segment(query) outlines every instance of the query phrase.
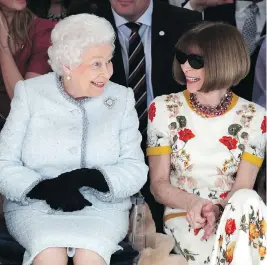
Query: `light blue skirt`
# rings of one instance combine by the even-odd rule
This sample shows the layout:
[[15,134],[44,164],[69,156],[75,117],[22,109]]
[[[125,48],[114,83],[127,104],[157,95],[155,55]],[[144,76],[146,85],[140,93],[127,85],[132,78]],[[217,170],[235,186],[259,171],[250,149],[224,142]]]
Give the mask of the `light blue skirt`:
[[38,254],[47,248],[60,247],[74,249],[79,248],[91,250],[99,254],[105,261],[109,265],[111,256],[115,252],[122,248],[117,244],[122,241],[127,234],[129,223],[129,210],[123,211],[112,209],[99,210],[93,207],[87,207],[80,211],[69,213],[65,213],[58,211],[49,214],[49,213],[31,209],[26,209],[29,207],[21,207],[23,209],[5,213],[7,227],[10,233],[26,250],[24,256],[23,265],[30,265]]

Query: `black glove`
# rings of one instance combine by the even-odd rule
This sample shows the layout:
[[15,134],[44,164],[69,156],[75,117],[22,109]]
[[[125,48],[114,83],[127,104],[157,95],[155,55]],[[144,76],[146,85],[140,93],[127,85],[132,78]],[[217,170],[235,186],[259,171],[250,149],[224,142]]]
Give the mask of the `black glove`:
[[81,193],[77,190],[72,190],[72,192],[67,194],[65,194],[61,192],[60,191],[57,197],[55,197],[51,196],[46,199],[47,204],[50,205],[51,208],[55,210],[61,210],[65,212],[71,212],[81,210],[85,207],[88,206],[92,206],[92,203],[85,199]]
[[60,191],[59,186],[60,183],[57,178],[52,178],[54,179],[47,179],[40,182],[30,190],[26,196],[32,199],[46,200],[48,197],[48,195],[52,195],[54,192],[55,194],[58,193]]
[[109,188],[107,183],[103,175],[99,170],[95,169],[81,168],[82,169],[77,169],[72,171],[61,174],[58,178],[59,178],[61,182],[67,182],[71,187],[75,187],[78,189],[85,186],[90,187],[104,193],[109,191]]
[[52,179],[48,179],[42,181],[33,188],[26,196],[33,199],[45,200],[52,209],[58,210],[62,209],[64,211],[70,212],[80,210],[87,206],[93,205],[88,200],[84,199],[83,195],[79,191],[77,187],[69,185],[66,180],[64,181],[58,178],[54,178]]

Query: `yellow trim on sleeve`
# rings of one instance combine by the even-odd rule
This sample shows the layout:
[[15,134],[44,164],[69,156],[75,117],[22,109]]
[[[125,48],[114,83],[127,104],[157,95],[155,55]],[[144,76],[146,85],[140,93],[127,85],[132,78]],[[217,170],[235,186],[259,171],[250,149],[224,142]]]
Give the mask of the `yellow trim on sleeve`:
[[261,167],[262,163],[263,163],[263,159],[257,156],[250,154],[252,153],[244,152],[241,159],[249,162],[259,167]]
[[172,150],[170,146],[160,146],[156,147],[148,147],[146,150],[146,152],[147,156],[160,155],[169,154],[173,151]]

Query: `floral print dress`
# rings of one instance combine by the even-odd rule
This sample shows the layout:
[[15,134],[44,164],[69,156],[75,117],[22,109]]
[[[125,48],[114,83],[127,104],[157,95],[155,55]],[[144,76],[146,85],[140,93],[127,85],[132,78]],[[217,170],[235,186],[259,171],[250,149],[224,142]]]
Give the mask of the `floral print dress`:
[[[171,162],[170,181],[172,185],[185,192],[192,193],[216,203],[225,198],[235,182],[235,176],[242,159],[260,167],[264,158],[266,137],[266,121],[265,110],[257,105],[239,97],[234,94],[231,104],[226,113],[221,116],[212,118],[203,118],[193,111],[189,102],[189,94],[187,90],[176,94],[165,95],[158,97],[151,103],[148,113],[148,145],[147,156],[167,154],[171,154]],[[214,235],[207,240],[200,241],[204,231],[192,229],[186,220],[186,213],[184,209],[175,209],[166,207],[164,217],[164,228],[166,233],[173,235],[176,241],[175,251],[185,257],[190,265],[200,265],[207,264],[218,265],[239,264],[246,265],[267,264],[266,248],[267,244],[266,234],[267,224],[267,214],[266,207],[257,194],[253,190],[237,191],[228,202]]]

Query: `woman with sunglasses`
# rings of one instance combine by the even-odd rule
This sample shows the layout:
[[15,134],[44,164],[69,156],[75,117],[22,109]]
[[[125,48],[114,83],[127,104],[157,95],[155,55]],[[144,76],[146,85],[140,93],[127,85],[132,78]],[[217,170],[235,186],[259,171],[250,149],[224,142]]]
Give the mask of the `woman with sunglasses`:
[[186,90],[182,92],[158,97],[151,103],[148,113],[148,144],[147,153],[149,159],[151,190],[157,201],[165,205],[164,222],[165,233],[172,235],[176,240],[175,252],[184,256],[190,265],[244,264],[249,265],[266,264],[267,233],[267,211],[266,207],[253,188],[256,177],[264,157],[266,130],[266,121],[265,110],[258,105],[239,97],[231,92],[231,87],[245,77],[249,70],[250,63],[246,45],[241,35],[234,27],[221,23],[204,22],[189,31],[178,41],[173,66],[173,71],[176,81],[186,85]]
[[51,69],[48,63],[48,59],[47,50],[50,44],[50,35],[55,23],[49,20],[42,19],[35,16],[26,6],[26,0],[0,0],[0,65],[1,69],[0,76],[0,131],[10,110],[10,101],[13,97],[15,84],[20,80],[26,79],[38,76],[49,72]]

